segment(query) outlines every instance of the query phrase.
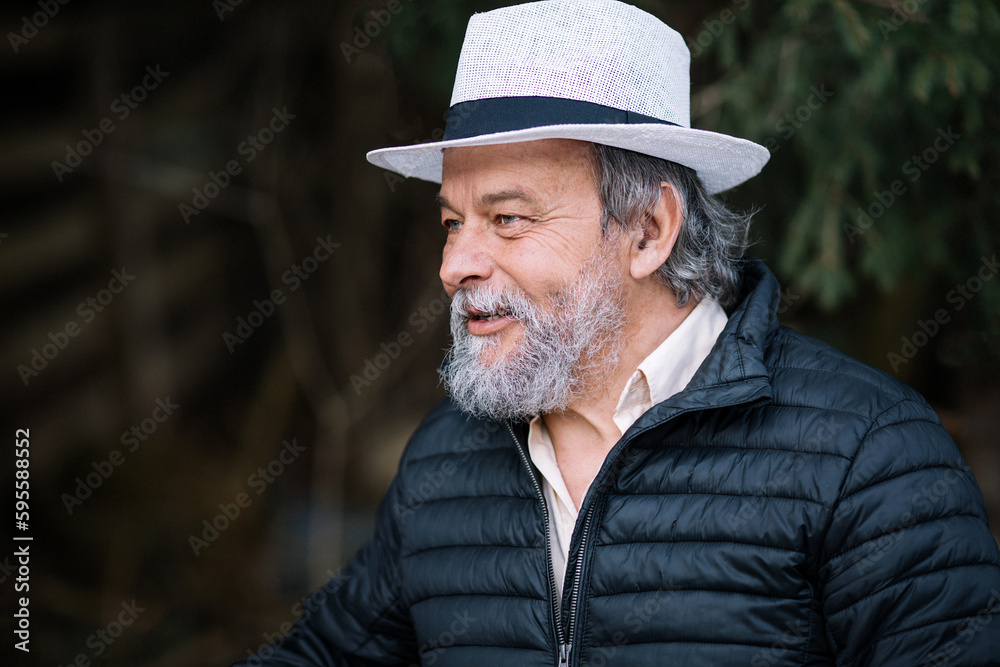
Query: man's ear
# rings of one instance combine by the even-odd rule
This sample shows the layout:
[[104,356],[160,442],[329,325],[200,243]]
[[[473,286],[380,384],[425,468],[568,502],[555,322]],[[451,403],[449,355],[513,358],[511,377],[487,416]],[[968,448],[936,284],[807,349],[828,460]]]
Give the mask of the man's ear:
[[669,257],[678,236],[683,218],[683,207],[676,189],[668,182],[661,182],[660,196],[656,204],[637,228],[630,232],[632,242],[630,250],[630,275],[638,281],[654,273]]

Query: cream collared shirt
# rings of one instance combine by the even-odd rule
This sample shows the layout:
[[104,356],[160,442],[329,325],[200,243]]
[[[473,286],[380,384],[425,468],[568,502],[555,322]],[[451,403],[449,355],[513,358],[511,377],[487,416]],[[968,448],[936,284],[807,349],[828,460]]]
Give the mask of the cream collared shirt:
[[[622,434],[650,408],[684,389],[711,350],[727,322],[727,316],[717,301],[706,299],[699,303],[679,326],[647,357],[643,360],[625,385],[613,416],[619,430]],[[543,490],[549,511],[549,530],[554,573],[560,598],[562,594],[570,541],[578,514],[557,464],[552,442],[543,420],[537,416],[530,423],[528,441],[529,455],[542,476]]]

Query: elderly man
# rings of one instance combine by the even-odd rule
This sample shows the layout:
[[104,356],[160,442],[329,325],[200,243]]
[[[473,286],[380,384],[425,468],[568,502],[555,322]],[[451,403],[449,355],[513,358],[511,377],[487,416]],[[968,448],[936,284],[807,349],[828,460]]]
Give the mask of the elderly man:
[[445,139],[434,144],[375,150],[370,161],[403,174],[440,182],[441,221],[448,232],[439,275],[451,296],[454,345],[441,372],[451,395],[426,418],[410,442],[379,515],[376,533],[357,559],[306,605],[306,615],[289,637],[243,664],[292,665],[964,665],[1000,665],[1000,559],[975,481],[932,410],[921,397],[892,378],[777,324],[777,282],[761,263],[743,257],[749,223],[710,196],[758,173],[769,154],[751,142],[689,128],[688,53],[681,36],[650,15],[615,1],[548,0],[474,15],[463,47]]

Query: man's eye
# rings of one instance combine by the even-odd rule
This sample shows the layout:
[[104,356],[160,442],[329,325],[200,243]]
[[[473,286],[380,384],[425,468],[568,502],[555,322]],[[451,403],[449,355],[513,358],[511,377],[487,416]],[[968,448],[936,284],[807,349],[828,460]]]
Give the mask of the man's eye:
[[450,231],[456,231],[461,228],[462,224],[461,222],[453,219],[447,219],[442,222],[442,224],[445,228]]
[[514,215],[507,215],[502,214],[498,215],[498,222],[504,225],[508,225],[520,219],[520,216]]

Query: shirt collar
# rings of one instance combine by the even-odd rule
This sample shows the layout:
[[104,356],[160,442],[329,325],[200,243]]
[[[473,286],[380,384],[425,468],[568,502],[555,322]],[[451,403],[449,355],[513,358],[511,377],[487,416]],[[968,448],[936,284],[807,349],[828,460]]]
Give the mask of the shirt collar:
[[684,389],[709,353],[726,324],[728,319],[724,311],[715,299],[706,299],[701,301],[671,334],[641,362],[624,387],[613,417],[622,434],[647,410]]
[[[717,301],[706,299],[699,303],[678,327],[649,355],[640,363],[623,390],[613,418],[621,433],[625,432],[640,416],[654,405],[683,390],[711,350],[727,322],[727,316]],[[572,510],[571,514],[575,517],[575,508],[557,464],[553,446],[543,420],[537,415],[530,420],[528,439],[529,455],[556,497]]]

